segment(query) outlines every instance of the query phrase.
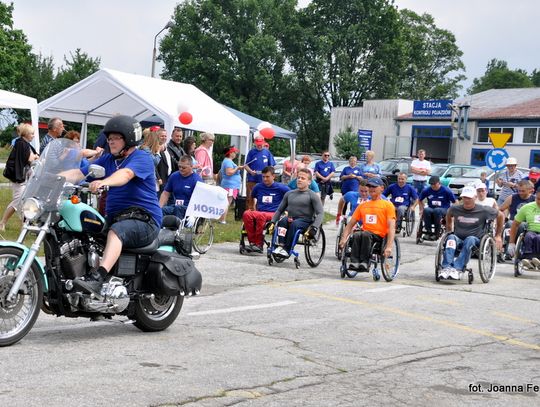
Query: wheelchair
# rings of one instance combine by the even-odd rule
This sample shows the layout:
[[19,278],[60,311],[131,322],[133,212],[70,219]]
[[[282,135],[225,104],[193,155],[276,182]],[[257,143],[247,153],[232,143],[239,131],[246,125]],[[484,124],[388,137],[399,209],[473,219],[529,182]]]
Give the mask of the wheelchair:
[[[239,251],[239,253],[243,255],[251,253],[264,253],[261,251],[262,252],[257,251],[253,251],[249,246],[249,241],[247,233],[244,222],[242,222],[242,226],[240,234]],[[269,243],[266,238],[265,239],[266,235],[267,234],[263,233],[264,237],[263,238],[263,245],[269,246]],[[268,221],[264,226],[264,231],[266,232],[268,224]]]
[[[214,229],[211,219],[196,217],[192,226],[188,226],[188,218],[184,217],[183,219],[178,218],[178,231],[188,230],[190,232],[192,239],[192,247],[197,253],[202,254],[206,253],[212,245],[214,236]],[[175,216],[173,215],[166,215],[167,218]]]
[[[409,237],[413,234],[416,223],[415,211],[409,206],[406,211],[406,212],[401,221],[401,225],[398,226],[396,222],[396,234],[401,233],[403,237]],[[399,229],[399,233],[398,232]]]
[[[416,244],[421,244],[425,240],[432,241],[426,238],[430,234],[435,234],[435,227],[428,231],[424,226],[423,217],[420,217],[416,237]],[[445,232],[445,223],[446,225],[445,217],[442,217],[440,225],[439,232],[436,236],[437,241]]]
[[[395,279],[399,271],[401,250],[398,238],[394,235],[394,243],[391,257],[386,257],[381,253],[386,244],[386,237],[380,242],[375,242],[372,251],[368,267],[367,272],[371,272],[374,281],[380,281],[381,274],[378,269],[379,264],[383,276],[386,281],[389,282]],[[340,275],[342,279],[346,277],[353,278],[360,272],[350,268],[352,249],[352,237],[354,233],[351,233],[343,249],[342,263],[340,269]]]
[[[483,283],[488,283],[495,275],[497,260],[497,252],[495,240],[493,233],[492,221],[486,223],[485,232],[480,240],[479,245],[472,248],[471,255],[471,259],[476,258],[478,262],[478,271]],[[443,267],[442,266],[444,252],[449,236],[453,233],[449,232],[445,232],[441,237],[437,247],[437,251],[435,261],[435,278],[437,282],[440,281],[440,273]],[[463,271],[467,273],[468,279],[468,283],[472,284],[474,280],[473,270],[469,266],[470,260]],[[460,251],[456,250],[454,256],[458,255]]]
[[298,245],[303,245],[307,263],[313,268],[319,265],[324,257],[326,245],[326,237],[322,226],[318,229],[317,234],[314,239],[307,239],[304,235],[305,230],[298,230],[293,238],[291,251],[290,249],[287,257],[281,256],[274,253],[273,252],[277,245],[278,237],[278,231],[279,227],[276,223],[272,236],[267,248],[267,259],[270,266],[275,262],[280,263],[284,262],[288,257],[293,256],[296,269],[300,268],[299,252],[294,249]]
[[525,223],[525,228],[518,236],[516,240],[516,244],[515,253],[513,260],[514,266],[514,276],[517,277],[523,275],[525,270],[530,271],[534,271],[538,272],[540,269],[536,267],[535,268],[527,267],[524,265],[523,261],[525,258],[523,253],[523,249],[525,236],[528,231]]

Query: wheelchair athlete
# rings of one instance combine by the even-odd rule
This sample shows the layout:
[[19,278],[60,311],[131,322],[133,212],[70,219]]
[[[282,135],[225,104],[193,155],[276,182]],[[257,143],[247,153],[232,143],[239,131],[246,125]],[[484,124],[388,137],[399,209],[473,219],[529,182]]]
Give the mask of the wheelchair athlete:
[[351,233],[356,224],[361,221],[362,225],[361,231],[357,232],[352,235],[352,244],[350,269],[362,272],[368,271],[373,247],[375,242],[381,243],[386,236],[386,246],[381,250],[383,256],[388,257],[392,256],[392,251],[395,233],[395,226],[396,218],[394,205],[389,201],[382,199],[381,195],[385,185],[379,177],[369,178],[367,184],[371,198],[372,199],[359,205],[356,209],[346,227],[341,238],[340,247],[344,248]]
[[[305,231],[305,236],[311,239],[315,238],[323,220],[324,210],[320,199],[317,194],[309,189],[312,177],[312,175],[309,169],[299,169],[297,176],[297,189],[287,192],[273,216],[268,229],[271,234],[275,226],[278,228],[278,241],[273,250],[273,254],[282,257],[289,257],[293,244],[294,238],[298,231]],[[282,218],[282,214],[287,210],[288,216]]]
[[402,223],[409,209],[413,211],[417,204],[418,196],[416,190],[410,185],[406,183],[408,175],[402,172],[398,174],[398,182],[390,185],[385,189],[383,193],[386,197],[390,197],[391,201],[394,205],[397,213],[396,232],[398,235],[401,231]]
[[[433,241],[437,240],[441,233],[441,221],[445,216],[451,204],[456,202],[455,196],[448,187],[441,185],[439,176],[431,176],[429,180],[430,186],[424,189],[419,196],[420,212],[420,217],[422,220],[426,234],[425,238]],[[423,231],[419,227],[417,243],[423,238]],[[428,205],[426,208],[422,201],[427,198]]]
[[[460,279],[460,273],[463,273],[470,259],[473,247],[479,247],[479,243],[485,233],[485,225],[490,220],[497,219],[496,228],[495,243],[498,250],[502,249],[502,242],[501,233],[504,222],[504,218],[503,213],[494,208],[475,204],[477,194],[475,186],[467,186],[462,189],[461,197],[463,201],[462,205],[454,205],[449,208],[446,215],[446,220],[447,230],[455,230],[448,235],[446,240],[442,262],[442,270],[439,274],[439,279],[452,279],[456,280]],[[456,250],[459,250],[459,256],[455,258]]]
[[[535,201],[524,205],[520,208],[515,217],[510,232],[510,243],[508,247],[508,254],[514,256],[515,262],[521,261],[526,268],[533,269],[540,269],[540,187],[536,190],[535,197]],[[527,222],[527,231],[523,239],[523,247],[518,254],[516,250],[516,243],[518,228],[522,222]]]

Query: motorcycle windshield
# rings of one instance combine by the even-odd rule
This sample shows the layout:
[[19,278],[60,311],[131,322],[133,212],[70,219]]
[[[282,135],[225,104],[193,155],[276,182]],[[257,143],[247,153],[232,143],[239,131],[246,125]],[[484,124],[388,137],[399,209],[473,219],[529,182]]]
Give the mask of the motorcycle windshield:
[[22,206],[26,198],[37,198],[41,203],[45,211],[52,211],[58,208],[66,180],[66,172],[79,169],[82,158],[82,152],[79,144],[69,139],[62,138],[51,141],[44,150],[36,164],[34,165],[28,180],[27,185],[20,202]]

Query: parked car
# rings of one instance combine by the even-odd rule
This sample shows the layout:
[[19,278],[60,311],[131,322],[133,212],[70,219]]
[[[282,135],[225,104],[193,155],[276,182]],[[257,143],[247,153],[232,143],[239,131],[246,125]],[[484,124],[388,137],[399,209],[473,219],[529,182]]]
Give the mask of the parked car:
[[389,158],[379,162],[381,169],[381,174],[385,176],[389,184],[396,183],[397,179],[399,173],[402,172],[408,175],[412,174],[411,168],[411,164],[413,159],[409,157],[404,157],[402,158]]
[[289,157],[274,157],[276,163],[274,167],[274,172],[276,181],[280,182],[283,169],[283,162],[289,159]]
[[[478,167],[470,170],[463,173],[462,177],[455,178],[450,182],[449,187],[455,195],[459,195],[464,186],[474,182],[480,179],[480,174],[485,171],[486,173],[486,177],[489,182],[489,187],[490,191],[489,194],[497,199],[500,193],[501,187],[494,181],[498,178],[498,174],[502,173],[502,171],[495,171],[491,169],[486,166],[482,167]],[[529,172],[529,169],[524,167],[518,167],[517,169],[523,173],[528,176]]]
[[[431,176],[440,176],[440,184],[448,187],[452,180],[456,178],[461,178],[465,172],[478,168],[477,166],[462,164],[439,163],[431,165]],[[412,177],[410,176],[407,182],[413,184]]]

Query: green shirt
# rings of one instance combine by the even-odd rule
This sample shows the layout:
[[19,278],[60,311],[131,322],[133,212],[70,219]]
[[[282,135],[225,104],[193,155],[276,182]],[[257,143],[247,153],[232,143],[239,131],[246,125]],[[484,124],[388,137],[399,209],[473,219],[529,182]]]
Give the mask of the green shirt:
[[528,226],[528,230],[538,233],[540,233],[540,208],[535,201],[522,206],[517,213],[514,219],[520,222],[527,222]]

